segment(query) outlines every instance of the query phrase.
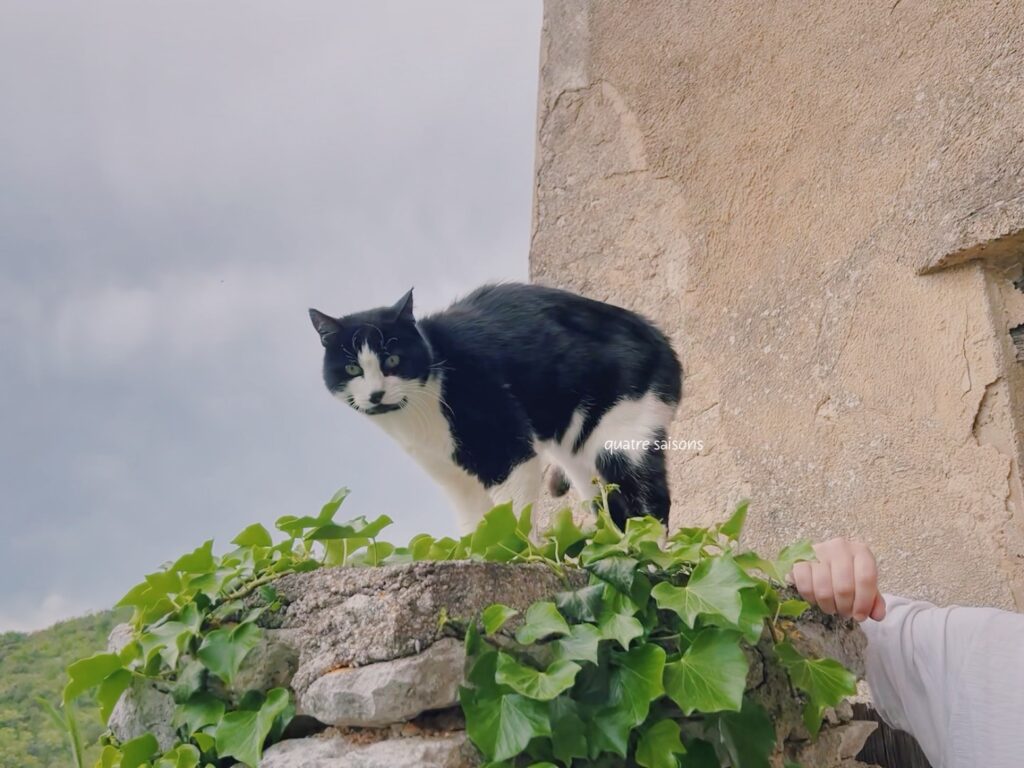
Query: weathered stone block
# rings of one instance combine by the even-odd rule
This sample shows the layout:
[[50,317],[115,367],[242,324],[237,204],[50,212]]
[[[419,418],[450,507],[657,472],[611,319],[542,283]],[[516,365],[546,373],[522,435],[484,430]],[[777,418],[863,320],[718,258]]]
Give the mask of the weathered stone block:
[[808,743],[797,750],[794,756],[795,762],[801,765],[818,768],[836,768],[847,765],[846,761],[854,759],[860,753],[869,737],[878,727],[878,723],[866,721],[855,721],[823,729],[816,741]]
[[290,637],[299,654],[299,665],[291,684],[300,697],[317,678],[336,670],[416,655],[445,636],[440,618],[469,621],[491,603],[500,602],[522,611],[534,602],[550,597],[555,592],[586,583],[585,573],[569,571],[567,583],[543,565],[512,565],[466,561],[425,562],[376,568],[332,568],[284,577],[274,585],[285,607],[277,614],[267,617],[275,626],[296,631]]
[[480,764],[475,752],[464,733],[416,736],[361,743],[355,738],[331,731],[311,738],[282,742],[267,750],[260,768],[474,768]]
[[109,729],[119,740],[126,741],[150,732],[156,737],[161,749],[166,750],[171,748],[176,741],[175,730],[172,725],[176,705],[170,694],[160,691],[151,683],[141,679],[136,679],[130,688],[125,691],[115,706],[108,722]]
[[339,726],[380,726],[409,720],[428,710],[448,708],[456,705],[465,662],[463,642],[452,638],[443,638],[418,655],[358,667],[333,671],[315,680],[297,700],[298,713],[309,715],[324,723]]

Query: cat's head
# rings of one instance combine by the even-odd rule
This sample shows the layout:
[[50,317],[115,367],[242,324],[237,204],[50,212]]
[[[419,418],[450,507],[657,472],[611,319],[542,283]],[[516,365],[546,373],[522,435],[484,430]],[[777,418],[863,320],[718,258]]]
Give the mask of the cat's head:
[[413,314],[413,298],[411,289],[395,305],[335,318],[314,309],[308,310],[311,320],[320,337],[325,350],[323,372],[325,384],[331,393],[358,411],[371,415],[394,412],[403,408],[423,387],[431,373],[431,356],[429,347],[417,329]]

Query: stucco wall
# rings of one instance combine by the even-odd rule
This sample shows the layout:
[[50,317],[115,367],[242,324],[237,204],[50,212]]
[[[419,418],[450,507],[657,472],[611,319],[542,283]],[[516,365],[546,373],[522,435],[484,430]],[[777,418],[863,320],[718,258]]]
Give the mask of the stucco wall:
[[752,498],[751,542],[771,548],[799,537],[858,536],[880,552],[886,588],[913,596],[1024,608],[1024,515],[1019,474],[1023,382],[1007,330],[1024,321],[1024,294],[1014,288],[1024,231],[1024,3],[917,2],[805,3],[547,0],[542,48],[532,278],[642,311],[671,333],[688,375],[673,437],[704,440],[704,450],[673,452],[673,523],[712,520],[741,495]]

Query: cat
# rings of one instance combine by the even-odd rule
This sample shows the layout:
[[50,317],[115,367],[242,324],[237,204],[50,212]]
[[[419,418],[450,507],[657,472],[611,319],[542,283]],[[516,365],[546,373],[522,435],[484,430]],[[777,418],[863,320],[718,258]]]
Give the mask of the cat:
[[595,497],[594,479],[620,487],[608,500],[612,519],[622,527],[627,517],[647,514],[667,523],[670,506],[664,451],[660,449],[682,393],[682,367],[667,337],[649,321],[632,311],[557,289],[521,283],[486,284],[438,313],[415,319],[412,289],[393,305],[335,318],[312,308],[308,313],[324,347],[323,376],[328,392],[379,424],[444,488],[452,501],[461,530],[470,532],[494,505],[511,501],[516,511],[538,500],[545,466],[552,465],[551,488],[559,496],[571,487],[585,500]]

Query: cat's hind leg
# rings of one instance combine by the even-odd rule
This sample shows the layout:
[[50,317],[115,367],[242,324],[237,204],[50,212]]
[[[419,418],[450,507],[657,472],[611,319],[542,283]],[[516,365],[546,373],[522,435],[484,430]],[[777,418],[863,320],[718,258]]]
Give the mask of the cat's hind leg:
[[619,486],[608,498],[608,511],[617,526],[624,527],[628,518],[649,515],[665,523],[669,523],[669,511],[672,505],[669,489],[669,481],[665,463],[665,452],[656,445],[657,440],[664,440],[663,436],[655,435],[647,449],[636,451],[602,451],[597,458],[597,470],[604,481]]
[[669,515],[670,499],[666,468],[665,443],[668,428],[675,410],[675,402],[664,400],[652,391],[640,398],[620,400],[603,415],[592,433],[588,436],[580,453],[581,457],[590,461],[595,472],[603,482],[617,485],[620,489],[609,497],[610,513],[614,521],[622,527],[628,517],[650,515],[667,524]]
[[526,505],[535,505],[539,497],[542,481],[543,463],[539,456],[533,455],[513,468],[504,480],[488,489],[492,503],[496,506],[503,503],[512,502],[514,512],[518,515]]
[[458,529],[463,535],[474,531],[483,517],[492,507],[491,497],[484,485],[476,478],[468,474],[457,474],[453,473],[437,479],[451,501],[454,508]]
[[664,440],[664,432],[660,431],[652,437],[651,444],[644,449],[632,450],[602,450],[597,457],[597,469],[604,481],[618,486],[618,490],[610,494],[608,501],[611,518],[621,529],[629,517],[649,515],[667,524],[670,510],[670,495],[666,473],[665,452],[657,445]]

